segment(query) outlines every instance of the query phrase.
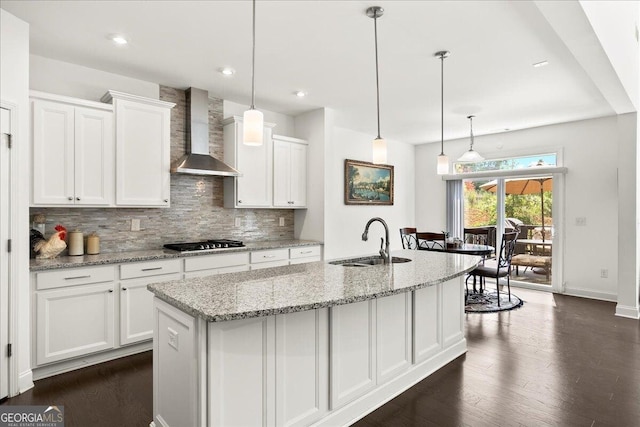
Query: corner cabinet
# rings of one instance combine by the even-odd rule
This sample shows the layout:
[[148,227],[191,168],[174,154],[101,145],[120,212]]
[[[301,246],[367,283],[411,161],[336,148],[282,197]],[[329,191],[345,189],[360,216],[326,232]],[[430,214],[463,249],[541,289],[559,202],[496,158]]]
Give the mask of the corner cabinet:
[[101,103],[31,91],[32,118],[32,206],[111,206],[114,201],[115,155],[112,106]]
[[116,175],[116,186],[115,197],[117,206],[136,207],[169,207],[170,191],[170,111],[176,104],[114,91],[110,91],[102,97],[102,102],[112,102],[115,115]]
[[272,206],[272,188],[273,184],[272,173],[272,128],[276,125],[268,123],[264,124],[263,144],[259,146],[248,146],[243,144],[243,117],[235,116],[224,120],[224,158],[225,162],[239,171],[242,175],[238,177],[224,177],[224,208],[268,208]]
[[307,157],[307,141],[295,138],[273,135],[273,206],[285,208],[306,208],[306,203]]

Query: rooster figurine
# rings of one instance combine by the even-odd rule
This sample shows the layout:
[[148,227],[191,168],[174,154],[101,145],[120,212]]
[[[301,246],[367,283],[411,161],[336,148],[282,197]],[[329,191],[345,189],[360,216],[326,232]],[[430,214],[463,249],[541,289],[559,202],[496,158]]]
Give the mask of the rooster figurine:
[[61,225],[56,225],[55,229],[56,233],[51,236],[48,240],[42,239],[36,242],[33,246],[34,252],[38,253],[37,258],[54,258],[64,250],[67,246],[65,239],[67,231],[65,227]]

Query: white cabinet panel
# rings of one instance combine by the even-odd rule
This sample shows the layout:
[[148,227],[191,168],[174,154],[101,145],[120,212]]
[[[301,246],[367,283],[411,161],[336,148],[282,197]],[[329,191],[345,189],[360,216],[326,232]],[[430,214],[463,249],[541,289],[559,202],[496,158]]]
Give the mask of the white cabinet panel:
[[443,321],[442,336],[443,347],[446,348],[464,338],[464,326],[463,322],[464,304],[464,290],[460,279],[453,279],[440,285],[442,288],[442,308],[443,312],[442,317]]
[[[120,279],[126,279],[156,276],[165,274],[178,273],[181,271],[180,259],[172,259],[170,260],[165,260],[149,261],[133,263],[125,263],[120,266]],[[150,284],[152,281],[148,281]]]
[[307,155],[307,142],[303,140],[273,135],[273,145],[274,181],[273,206],[291,208],[298,207],[306,207]]
[[215,255],[188,257],[184,259],[185,265],[185,272],[191,272],[201,270],[207,270],[223,268],[235,266],[241,266],[249,263],[249,252],[242,252],[240,253],[218,254]]
[[225,162],[239,171],[243,175],[238,177],[224,177],[224,207],[231,208],[270,207],[272,203],[273,180],[272,173],[272,128],[275,124],[264,123],[263,145],[259,146],[248,146],[243,144],[243,124],[242,117],[235,116],[224,121],[224,156]]
[[250,256],[250,260],[251,264],[267,262],[271,262],[283,260],[289,260],[289,249],[272,249],[274,250],[253,251]]
[[85,285],[94,283],[107,282],[113,281],[115,277],[115,273],[114,266],[104,266],[100,267],[90,267],[66,269],[47,271],[42,271],[34,273],[36,289],[41,290],[71,286]]
[[377,299],[376,316],[377,322],[376,326],[377,340],[377,383],[381,384],[394,378],[410,367],[412,362],[411,347],[411,295],[409,292]]
[[153,293],[147,290],[147,284],[172,280],[181,280],[181,273],[176,273],[167,275],[157,276],[149,278],[122,281],[120,285],[120,334],[119,345],[125,345],[151,339],[153,336]]
[[375,300],[361,302],[331,307],[329,312],[330,320],[330,409],[335,409],[355,399],[375,387],[376,383],[376,345],[375,318],[376,304]]
[[115,176],[115,152],[113,132],[113,112],[95,110],[87,108],[77,107],[75,111],[75,203],[82,205],[112,205],[114,198]]
[[308,425],[321,417],[327,410],[328,400],[328,309],[319,309],[276,316],[276,389],[278,393],[276,400],[276,426]]
[[254,426],[273,425],[275,416],[272,409],[276,403],[268,399],[274,399],[275,368],[274,357],[274,330],[275,316],[215,323],[209,323],[209,379],[209,425],[213,427],[220,426]]
[[57,361],[114,347],[114,294],[113,283],[101,284],[36,292],[37,325],[36,330],[36,361],[38,365]]
[[249,264],[245,264],[243,265],[239,265],[227,267],[222,267],[213,269],[209,269],[199,270],[184,273],[184,278],[187,279],[199,277],[203,277],[220,274],[229,273],[241,272],[250,270]]
[[433,356],[439,352],[442,347],[441,342],[441,285],[437,285],[419,289],[413,292],[413,322],[414,326],[413,337],[413,363],[417,364]]
[[101,100],[105,102],[113,102],[115,115],[116,173],[116,205],[134,207],[169,207],[170,187],[170,123],[171,109],[175,104],[109,90]]

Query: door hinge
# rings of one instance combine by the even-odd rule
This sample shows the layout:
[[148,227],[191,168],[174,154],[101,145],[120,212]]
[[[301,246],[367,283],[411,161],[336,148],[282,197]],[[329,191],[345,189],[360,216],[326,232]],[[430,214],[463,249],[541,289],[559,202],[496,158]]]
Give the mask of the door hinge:
[[7,357],[11,357],[12,355],[12,344],[7,344]]
[[7,251],[10,253],[12,250],[12,239],[8,239],[7,244]]

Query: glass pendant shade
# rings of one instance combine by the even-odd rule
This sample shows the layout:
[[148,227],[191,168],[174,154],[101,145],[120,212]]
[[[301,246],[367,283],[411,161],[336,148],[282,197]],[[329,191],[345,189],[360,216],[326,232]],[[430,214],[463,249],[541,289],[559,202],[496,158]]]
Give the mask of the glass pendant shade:
[[387,144],[385,139],[381,138],[376,138],[373,142],[373,164],[387,164]]
[[448,157],[444,154],[440,154],[437,159],[437,174],[440,175],[448,174],[449,172],[449,161]]
[[243,117],[243,141],[244,145],[253,146],[259,146],[263,144],[263,128],[264,126],[263,113],[255,109],[250,109],[245,111]]
[[466,152],[459,158],[458,157],[458,161],[463,162],[480,162],[485,160],[480,154],[472,149],[471,149]]

